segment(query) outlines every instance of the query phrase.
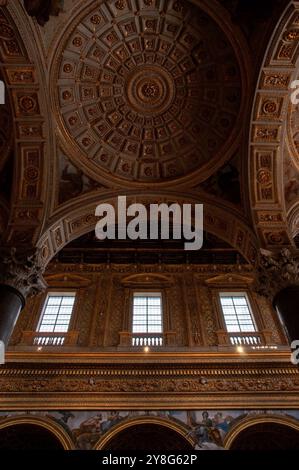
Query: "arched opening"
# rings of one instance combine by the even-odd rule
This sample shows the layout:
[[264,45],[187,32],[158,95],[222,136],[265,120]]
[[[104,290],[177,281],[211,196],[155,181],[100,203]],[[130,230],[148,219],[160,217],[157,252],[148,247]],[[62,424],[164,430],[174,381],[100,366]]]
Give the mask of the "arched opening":
[[[94,230],[83,235],[70,242],[57,253],[53,262],[70,263],[106,263],[125,264],[131,262],[137,262],[141,264],[152,264],[156,263],[173,264],[207,264],[211,263],[232,265],[237,264],[243,265],[247,262],[240,252],[230,244],[213,234],[204,231],[203,236],[204,243],[202,249],[190,252],[184,248],[185,238],[174,240],[170,225],[170,235],[169,240],[161,238],[160,233],[158,239],[150,239],[142,240],[138,239],[133,241],[128,238],[124,239],[107,240],[97,240]],[[118,229],[116,224],[116,234]]]
[[299,430],[280,423],[270,422],[260,422],[252,425],[241,431],[235,438],[230,446],[230,450],[251,450],[255,451],[272,450],[298,450],[299,446]]
[[8,426],[0,429],[0,450],[63,450],[64,448],[62,443],[54,433],[43,427],[32,423],[28,424],[25,423],[21,424],[17,424]]
[[41,417],[30,415],[18,415],[20,416],[11,417],[1,420],[0,425],[0,450],[70,450],[74,448],[74,444],[69,434],[66,429],[51,418],[45,416]]
[[159,424],[148,422],[150,423],[142,423],[133,425],[120,430],[119,432],[115,433],[101,446],[101,450],[112,451],[159,451],[163,452],[178,451],[182,451],[187,452],[192,450],[193,448],[190,441],[181,434],[175,430]]

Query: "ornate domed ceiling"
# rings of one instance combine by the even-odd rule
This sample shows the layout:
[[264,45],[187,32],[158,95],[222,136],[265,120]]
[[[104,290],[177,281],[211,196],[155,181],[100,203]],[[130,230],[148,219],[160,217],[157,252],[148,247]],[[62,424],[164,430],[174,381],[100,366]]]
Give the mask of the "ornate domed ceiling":
[[209,172],[223,164],[238,135],[236,123],[241,105],[241,74],[238,62],[231,43],[213,19],[189,2],[174,0],[118,0],[103,2],[99,7],[82,11],[67,27],[53,62],[51,79],[55,110],[66,151],[71,159],[95,179],[101,181],[105,178],[118,183],[161,183],[195,175],[199,181],[209,176]]

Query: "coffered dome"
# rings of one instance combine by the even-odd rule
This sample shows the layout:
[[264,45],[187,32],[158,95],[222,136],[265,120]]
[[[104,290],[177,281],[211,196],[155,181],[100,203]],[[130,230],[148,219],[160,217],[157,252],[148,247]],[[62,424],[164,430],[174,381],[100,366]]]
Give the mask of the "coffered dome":
[[104,2],[95,8],[82,11],[67,27],[53,63],[52,74],[54,105],[65,148],[70,158],[96,180],[108,179],[120,183],[161,183],[195,175],[200,181],[222,163],[236,139],[238,132],[236,124],[241,104],[241,74],[239,64],[230,41],[211,17],[191,3],[174,0],[115,0]]

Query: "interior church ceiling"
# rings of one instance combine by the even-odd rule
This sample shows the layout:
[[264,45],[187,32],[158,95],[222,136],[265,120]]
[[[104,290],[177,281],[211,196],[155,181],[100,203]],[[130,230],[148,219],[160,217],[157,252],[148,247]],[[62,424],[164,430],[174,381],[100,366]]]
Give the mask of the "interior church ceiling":
[[6,105],[0,107],[0,221],[2,244],[39,246],[45,264],[67,244],[95,228],[94,209],[101,202],[115,202],[118,195],[127,195],[131,202],[197,202],[205,205],[205,230],[226,243],[248,261],[255,264],[261,247],[273,250],[286,246],[296,249],[296,237],[299,231],[299,163],[298,106],[290,104],[290,82],[298,78],[298,61],[299,15],[298,4],[286,0],[255,2],[232,0],[129,0],[84,1],[72,0],[39,2],[1,1],[0,14],[0,39],[1,77],[6,85]]

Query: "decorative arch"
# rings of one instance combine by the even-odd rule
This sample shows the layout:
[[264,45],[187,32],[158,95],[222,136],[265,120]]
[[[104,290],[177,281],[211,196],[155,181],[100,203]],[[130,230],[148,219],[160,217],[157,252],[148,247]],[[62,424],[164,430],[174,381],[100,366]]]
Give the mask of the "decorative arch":
[[103,450],[112,439],[118,434],[122,431],[130,428],[137,425],[147,424],[151,424],[161,426],[167,429],[174,431],[187,441],[193,448],[196,443],[190,435],[190,430],[186,427],[177,423],[171,421],[165,418],[155,417],[147,417],[143,416],[136,418],[127,420],[113,427],[113,429],[100,438],[100,440],[94,445],[94,450]]
[[283,190],[284,186],[283,177],[283,160],[287,139],[287,116],[290,103],[291,87],[291,82],[295,79],[299,64],[299,44],[298,40],[299,12],[299,2],[292,1],[285,10],[274,32],[261,69],[256,90],[252,114],[249,159],[250,196],[252,212],[256,230],[262,245],[270,249],[279,249],[279,247],[293,244],[292,236],[288,224]]
[[291,417],[276,415],[261,414],[261,415],[246,418],[234,425],[226,435],[224,439],[224,447],[229,450],[237,437],[246,429],[258,424],[273,423],[283,425],[294,429],[299,432],[299,422],[295,419]]
[[[41,251],[41,261],[45,265],[67,244],[73,240],[95,229],[96,222],[99,220],[95,215],[96,206],[101,203],[111,203],[117,210],[117,201],[118,193],[113,193],[102,195],[94,193],[82,198],[72,206],[66,205],[63,211],[57,212],[47,229],[39,240],[37,245]],[[213,234],[224,240],[239,251],[249,263],[255,265],[258,257],[258,243],[256,238],[250,227],[239,217],[233,213],[208,202],[204,204],[204,230]],[[192,204],[199,203],[198,198],[186,194],[155,192],[137,193],[131,191],[127,193],[127,205],[134,203],[141,203],[146,206],[152,203],[167,203]]]
[[45,417],[41,417],[26,415],[22,415],[16,417],[6,418],[0,421],[0,430],[9,427],[23,424],[39,426],[46,429],[52,433],[59,441],[62,445],[65,450],[72,450],[76,448],[71,438],[64,428],[52,419]]

